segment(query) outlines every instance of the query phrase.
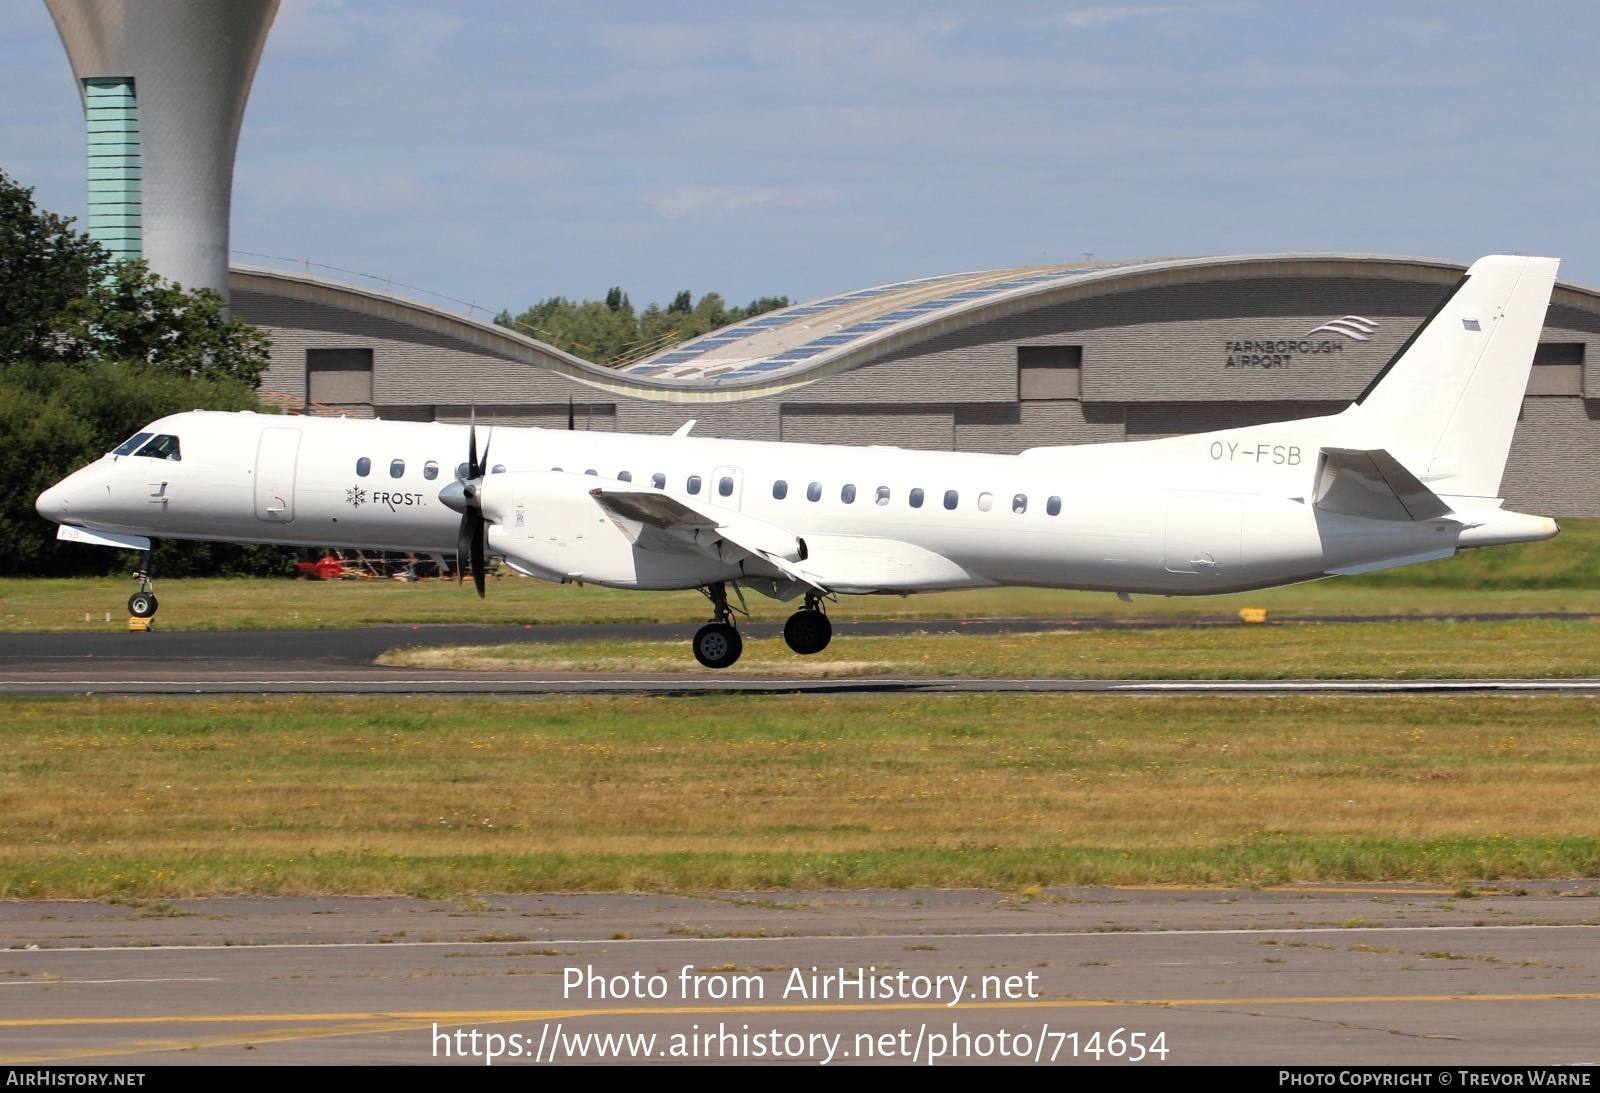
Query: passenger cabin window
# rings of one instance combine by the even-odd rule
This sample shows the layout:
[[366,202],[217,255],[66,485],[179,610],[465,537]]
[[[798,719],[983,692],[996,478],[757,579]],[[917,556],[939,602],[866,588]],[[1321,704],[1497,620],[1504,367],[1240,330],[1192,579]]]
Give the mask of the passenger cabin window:
[[948,490],[944,493],[943,504],[945,509],[949,510],[953,510],[957,507],[959,500],[959,496],[958,491],[952,490]]
[[458,480],[465,481],[468,477],[470,469],[468,463],[460,463],[456,469],[455,476]]
[[371,458],[362,456],[357,460],[355,469],[358,477],[366,477],[370,474],[371,468]]
[[617,476],[618,480],[624,482],[632,482],[632,476],[630,471],[620,471]]
[[1019,515],[1025,513],[1027,508],[1027,495],[1019,493],[1013,497],[1012,504],[1012,511]]
[[425,480],[432,481],[437,479],[439,472],[439,466],[437,462],[429,460],[424,464],[423,475]]
[[850,504],[854,502],[856,498],[856,488],[854,484],[846,484],[841,489],[841,501],[846,504]]
[[559,466],[553,466],[550,471],[554,473],[559,473],[563,471],[563,468]]
[[658,489],[666,489],[666,476],[662,473],[656,473],[652,475],[651,482],[652,487]]
[[785,499],[787,495],[787,484],[785,480],[777,480],[773,482],[772,495],[774,499],[781,500]]
[[882,506],[888,505],[890,501],[890,487],[880,486],[875,489],[875,501],[877,505]]
[[914,488],[909,491],[908,499],[910,507],[915,508],[919,508],[923,506],[925,494],[922,488]]
[[1051,516],[1059,516],[1062,505],[1060,496],[1052,496],[1047,499],[1046,510],[1047,514]]
[[598,476],[598,471],[595,469],[586,469],[584,472],[585,475],[592,476]]
[[808,485],[806,495],[808,500],[814,502],[819,501],[823,490],[819,482],[813,482]]
[[135,435],[113,450],[112,455],[123,456],[130,455],[154,435],[145,431]]
[[701,477],[697,475],[690,475],[687,481],[687,492],[691,495],[697,495],[700,491],[702,483]]
[[724,497],[730,497],[733,492],[734,484],[732,477],[723,477],[718,480],[717,491],[719,496]]
[[147,457],[177,461],[181,461],[181,455],[178,436],[163,434],[155,437],[138,450],[137,455]]
[[507,469],[506,465],[502,464],[496,464],[491,469],[491,474],[498,474],[505,473]]
[[977,505],[980,511],[986,512],[991,510],[993,503],[993,495],[987,491],[979,494]]
[[396,459],[392,460],[389,470],[391,478],[398,479],[404,476],[405,468],[405,464],[404,459]]

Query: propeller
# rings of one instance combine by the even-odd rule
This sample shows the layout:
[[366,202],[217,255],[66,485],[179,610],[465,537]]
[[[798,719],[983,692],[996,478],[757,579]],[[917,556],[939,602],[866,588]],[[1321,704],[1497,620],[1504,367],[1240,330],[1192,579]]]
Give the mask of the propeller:
[[439,493],[440,500],[448,507],[462,514],[457,540],[457,573],[458,583],[464,580],[464,571],[470,569],[478,595],[484,598],[486,591],[486,565],[485,558],[486,522],[483,516],[481,493],[488,463],[489,443],[486,439],[481,461],[477,450],[475,413],[474,409],[469,430],[469,450],[464,479],[450,483]]

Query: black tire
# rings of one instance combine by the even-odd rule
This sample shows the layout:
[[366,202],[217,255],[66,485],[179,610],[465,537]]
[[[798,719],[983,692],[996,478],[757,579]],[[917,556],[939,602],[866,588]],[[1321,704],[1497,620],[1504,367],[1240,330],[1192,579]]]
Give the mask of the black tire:
[[700,629],[693,639],[693,651],[697,661],[707,668],[718,669],[730,667],[738,660],[742,652],[742,640],[737,630],[731,625],[724,623],[710,623]]
[[138,592],[129,597],[128,610],[133,617],[142,618],[150,618],[156,614],[158,607],[157,597],[152,593],[144,592]]
[[785,641],[794,652],[803,655],[810,655],[821,652],[830,644],[832,631],[831,622],[821,611],[808,609],[795,612],[786,622],[784,630]]

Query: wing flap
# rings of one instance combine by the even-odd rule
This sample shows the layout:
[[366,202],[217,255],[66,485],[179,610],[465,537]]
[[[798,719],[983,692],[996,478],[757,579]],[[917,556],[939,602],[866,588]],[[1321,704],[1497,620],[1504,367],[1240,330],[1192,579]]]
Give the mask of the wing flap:
[[697,504],[664,492],[645,488],[603,487],[590,490],[592,498],[640,549],[662,549],[664,537],[674,545],[683,544],[718,561],[738,565],[753,560],[764,564],[783,578],[797,581],[824,593],[831,591],[794,566],[805,559],[808,553],[804,540],[786,529],[710,505]]
[[1436,519],[1452,512],[1451,507],[1384,449],[1362,450],[1326,447],[1322,450],[1312,502],[1319,508],[1329,512],[1369,519],[1414,522]]

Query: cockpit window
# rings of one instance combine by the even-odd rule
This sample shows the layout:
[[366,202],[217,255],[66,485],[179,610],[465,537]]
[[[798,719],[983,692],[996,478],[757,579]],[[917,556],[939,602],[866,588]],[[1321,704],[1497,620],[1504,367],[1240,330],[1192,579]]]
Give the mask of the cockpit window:
[[179,439],[176,435],[163,434],[156,436],[135,453],[140,456],[177,461],[181,461],[181,456]]
[[113,454],[119,456],[126,456],[131,454],[154,435],[146,431],[135,435],[113,450]]

